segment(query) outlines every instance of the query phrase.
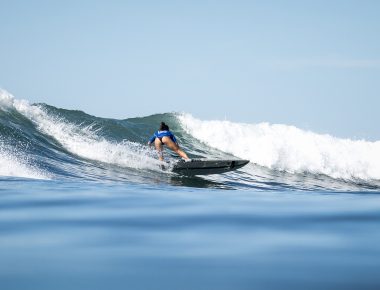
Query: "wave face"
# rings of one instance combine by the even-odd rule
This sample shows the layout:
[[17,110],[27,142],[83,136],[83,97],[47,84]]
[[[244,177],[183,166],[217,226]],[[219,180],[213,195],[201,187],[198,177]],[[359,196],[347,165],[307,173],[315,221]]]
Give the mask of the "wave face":
[[[263,124],[242,124],[223,121],[203,121],[186,114],[169,113],[122,120],[99,118],[80,111],[60,109],[46,104],[31,104],[24,100],[18,100],[5,91],[0,91],[0,175],[4,177],[51,179],[69,179],[108,182],[129,182],[143,184],[153,184],[168,183],[173,185],[186,186],[228,188],[255,188],[259,190],[322,190],[378,190],[380,186],[380,142],[355,141],[307,132],[291,126]],[[241,170],[227,174],[204,177],[186,178],[162,171],[154,149],[146,146],[147,140],[156,129],[160,121],[165,121],[180,141],[181,146],[193,158],[227,158],[238,157],[251,160],[250,164]],[[166,151],[166,158],[171,165],[178,159]]]

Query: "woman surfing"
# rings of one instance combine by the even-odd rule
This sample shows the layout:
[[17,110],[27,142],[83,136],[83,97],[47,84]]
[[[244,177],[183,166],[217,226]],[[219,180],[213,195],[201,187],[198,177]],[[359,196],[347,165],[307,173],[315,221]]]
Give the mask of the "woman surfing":
[[177,141],[173,133],[169,130],[169,126],[167,125],[163,122],[161,122],[160,125],[159,130],[155,132],[148,142],[149,146],[153,144],[153,142],[158,153],[159,160],[163,162],[163,145],[165,145],[170,149],[175,152],[186,161],[191,161],[191,160],[187,155],[185,152],[180,149]]

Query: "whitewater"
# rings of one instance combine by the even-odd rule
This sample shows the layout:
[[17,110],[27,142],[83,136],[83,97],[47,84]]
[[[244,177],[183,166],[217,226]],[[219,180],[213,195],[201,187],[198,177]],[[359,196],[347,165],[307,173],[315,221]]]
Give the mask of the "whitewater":
[[[0,288],[10,290],[66,290],[121,289],[148,290],[174,289],[193,290],[265,289],[269,290],[328,289],[380,289],[380,247],[380,141],[344,139],[308,131],[290,125],[262,123],[249,124],[220,120],[202,120],[187,113],[167,113],[123,119],[99,118],[78,110],[68,110],[45,104],[34,104],[0,90]],[[238,158],[251,160],[248,165],[236,171],[216,175],[188,177],[162,170],[154,148],[147,146],[147,141],[162,120],[167,123],[182,147],[191,158],[227,159]],[[180,159],[172,153],[166,150],[163,155],[170,166]]]
[[324,135],[302,130],[293,126],[263,123],[257,124],[243,124],[226,121],[204,121],[196,119],[190,115],[185,114],[178,116],[186,131],[193,136],[208,145],[241,158],[248,159],[253,163],[272,169],[294,173],[302,173],[323,174],[334,178],[353,179],[380,180],[380,141],[372,142],[361,140],[340,139],[329,135]]

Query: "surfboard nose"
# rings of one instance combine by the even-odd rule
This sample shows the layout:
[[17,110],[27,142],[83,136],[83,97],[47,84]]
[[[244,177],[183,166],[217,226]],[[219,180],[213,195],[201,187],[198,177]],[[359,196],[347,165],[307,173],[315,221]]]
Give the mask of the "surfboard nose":
[[232,160],[230,166],[231,169],[235,168],[239,168],[242,167],[248,163],[249,163],[249,160]]
[[237,167],[235,166],[241,167],[249,163],[251,161],[247,160],[236,160],[233,162],[235,162],[234,166]]

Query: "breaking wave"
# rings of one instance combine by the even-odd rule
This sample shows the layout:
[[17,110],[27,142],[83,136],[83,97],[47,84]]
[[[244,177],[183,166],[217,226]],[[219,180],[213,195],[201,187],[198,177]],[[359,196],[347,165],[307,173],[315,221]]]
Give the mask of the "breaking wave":
[[[292,126],[262,123],[258,124],[246,124],[223,121],[206,121],[197,119],[188,114],[169,113],[121,120],[100,118],[89,115],[81,111],[60,109],[46,104],[32,104],[24,100],[18,100],[6,91],[0,90],[0,175],[27,178],[50,179],[73,179],[116,182],[123,181],[147,184],[167,183],[182,186],[239,188],[276,189],[288,190],[292,189],[311,190],[315,189],[336,190],[378,189],[380,177],[380,142],[343,139],[302,130]],[[186,178],[162,171],[154,149],[145,144],[161,120],[167,122],[186,152],[193,158],[230,158],[237,157],[251,160],[250,164],[239,171],[226,174],[205,177]],[[169,163],[175,162],[177,158],[166,151],[166,157]]]

